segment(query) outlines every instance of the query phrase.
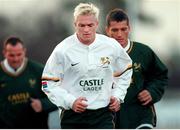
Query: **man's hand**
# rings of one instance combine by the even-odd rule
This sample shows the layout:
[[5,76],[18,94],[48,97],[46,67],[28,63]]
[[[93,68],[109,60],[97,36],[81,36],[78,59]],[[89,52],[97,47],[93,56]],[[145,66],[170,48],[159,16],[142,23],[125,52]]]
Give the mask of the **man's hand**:
[[86,109],[88,105],[86,103],[87,99],[84,97],[81,97],[77,98],[73,104],[72,108],[75,112],[80,113],[84,112]]
[[118,112],[116,111],[120,110],[120,101],[115,97],[111,96],[110,100],[109,109],[114,112]]
[[145,105],[149,104],[152,100],[151,94],[146,90],[141,91],[138,95],[138,97],[139,101],[143,104],[142,105],[146,106]]
[[38,99],[31,98],[30,101],[31,99],[31,106],[35,112],[41,112],[42,110],[42,105],[40,100]]

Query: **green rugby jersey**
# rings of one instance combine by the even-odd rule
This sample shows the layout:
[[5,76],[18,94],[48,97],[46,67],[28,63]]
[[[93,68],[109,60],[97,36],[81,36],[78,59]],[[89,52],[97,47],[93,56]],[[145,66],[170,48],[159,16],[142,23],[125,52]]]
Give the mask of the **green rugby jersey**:
[[[117,122],[119,122],[116,127],[119,128],[128,129],[132,129],[136,128],[141,125],[147,126],[152,125],[150,126],[155,126],[156,124],[156,119],[155,110],[153,104],[159,101],[163,95],[164,93],[165,88],[167,85],[168,78],[167,73],[168,75],[168,70],[165,65],[164,65],[153,51],[147,46],[143,44],[136,42],[130,42],[130,47],[128,51],[127,51],[133,62],[133,74],[131,84],[127,92],[124,103],[122,104],[121,105],[120,113],[117,113]],[[150,93],[152,97],[152,103],[145,106],[142,106],[137,97],[138,93],[145,89],[148,90]]]
[[[41,75],[43,70],[43,66],[39,64],[32,61],[26,59],[25,62],[23,69],[19,72],[15,74],[8,72],[3,63],[4,62],[1,62],[0,67],[0,116],[0,128],[48,128],[47,123],[48,116],[48,112],[49,112],[56,109],[55,105],[54,105],[47,99],[46,95],[42,92],[41,87]],[[43,110],[43,112],[37,113],[31,108],[30,103],[30,98],[40,99],[42,104]]]

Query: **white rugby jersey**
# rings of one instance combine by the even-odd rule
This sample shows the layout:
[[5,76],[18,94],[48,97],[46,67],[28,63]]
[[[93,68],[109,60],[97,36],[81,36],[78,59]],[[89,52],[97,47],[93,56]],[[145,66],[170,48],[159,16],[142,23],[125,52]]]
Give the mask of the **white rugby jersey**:
[[128,86],[129,86],[132,74],[132,68],[131,70],[132,61],[128,55],[120,45],[117,41],[104,35],[97,34],[94,42],[89,45],[85,45],[80,42],[75,34],[70,36],[57,45],[52,53],[49,58],[45,66],[42,77],[42,89],[53,103],[60,107],[62,107],[65,109],[71,109],[74,102],[78,97],[86,97],[88,106],[87,109],[96,109],[100,108],[105,107],[109,104],[110,97],[113,96],[123,101],[127,91]]

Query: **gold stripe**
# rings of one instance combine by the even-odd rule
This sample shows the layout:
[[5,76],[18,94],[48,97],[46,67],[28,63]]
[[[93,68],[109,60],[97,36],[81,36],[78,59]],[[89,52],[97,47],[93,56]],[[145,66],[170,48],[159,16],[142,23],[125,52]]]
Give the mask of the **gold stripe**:
[[115,125],[116,127],[115,122],[115,115],[111,114],[112,118],[113,129],[115,129]]
[[132,68],[132,65],[128,65],[127,69],[121,73],[120,72],[116,72],[112,75],[115,77],[119,77],[120,76],[128,70]]
[[130,43],[130,47],[127,51],[127,53],[131,53],[130,52],[132,49],[134,43],[131,41]]
[[153,115],[152,121],[154,128],[156,125],[156,119],[157,121],[156,116],[156,112],[153,104],[151,107],[150,105]]
[[60,116],[61,121],[64,115],[65,109],[61,107],[59,108],[62,109]]
[[61,80],[60,78],[54,77],[42,77],[41,80],[53,81],[57,82]]
[[122,74],[119,72],[114,72],[113,76],[116,77],[118,77]]

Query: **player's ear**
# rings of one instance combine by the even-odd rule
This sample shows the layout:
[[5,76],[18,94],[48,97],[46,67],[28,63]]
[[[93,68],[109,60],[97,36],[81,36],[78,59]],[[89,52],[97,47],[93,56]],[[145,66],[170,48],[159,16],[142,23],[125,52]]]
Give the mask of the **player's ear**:
[[6,50],[4,48],[2,51],[3,56],[5,57],[6,53]]
[[77,25],[76,21],[74,21],[74,27],[78,26]]
[[129,24],[128,28],[129,26],[129,32],[131,32],[131,26]]
[[129,32],[131,32],[131,28],[130,23],[127,23],[128,28]]
[[99,25],[99,21],[97,19],[96,23],[97,27]]
[[105,29],[106,35],[110,36],[109,31],[109,29],[106,25]]
[[24,48],[23,47],[24,55],[26,55],[27,50],[28,49]]

